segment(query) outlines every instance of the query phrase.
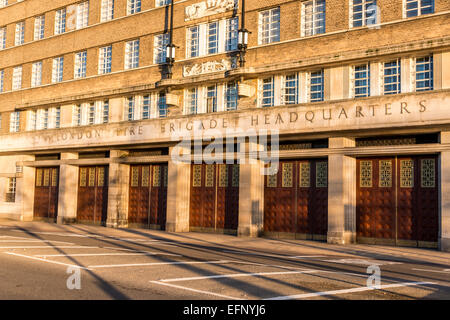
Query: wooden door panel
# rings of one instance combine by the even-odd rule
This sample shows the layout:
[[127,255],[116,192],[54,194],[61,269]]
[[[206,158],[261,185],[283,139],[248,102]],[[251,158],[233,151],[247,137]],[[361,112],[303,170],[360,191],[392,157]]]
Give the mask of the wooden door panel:
[[36,168],[35,192],[34,211],[34,216],[40,218],[44,218],[53,219],[55,222],[57,217],[58,201],[59,179],[59,167],[53,167],[49,168]]
[[98,167],[94,166],[90,166],[88,167],[80,167],[79,172],[78,202],[77,211],[77,219],[81,221],[97,223],[105,223],[107,218],[108,188],[108,166],[102,166]]

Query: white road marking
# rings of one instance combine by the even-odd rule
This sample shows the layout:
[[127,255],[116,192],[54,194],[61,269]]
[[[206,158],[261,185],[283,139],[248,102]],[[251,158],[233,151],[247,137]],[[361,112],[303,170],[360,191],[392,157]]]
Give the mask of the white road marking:
[[89,268],[83,267],[78,265],[68,264],[60,262],[53,261],[35,257],[29,256],[11,252],[3,252],[9,255],[13,255],[16,256],[40,261],[54,264],[68,266],[74,267],[82,269],[89,270]]
[[32,243],[40,242],[51,243],[55,242],[56,243],[74,244],[74,243],[62,241],[48,240],[36,240],[34,239],[30,240],[26,240],[18,239],[20,240],[11,239],[9,240],[0,240],[0,243],[12,242],[25,243],[27,242]]
[[140,255],[147,256],[161,255],[172,256],[182,256],[177,254],[163,253],[147,252],[143,252],[141,253],[103,253],[83,254],[61,254],[47,255],[43,254],[39,255],[33,255],[36,257],[80,257],[99,256],[136,256]]
[[127,267],[148,266],[166,265],[170,265],[201,264],[224,264],[232,262],[233,261],[223,260],[220,260],[216,261],[197,261],[175,262],[169,262],[147,263],[126,264],[106,265],[96,265],[88,266],[88,268],[106,268]]
[[414,268],[411,270],[421,271],[432,272],[443,273],[450,274],[450,269],[439,270],[425,269]]
[[312,255],[310,256],[292,256],[287,258],[298,259],[316,258],[319,258],[326,257],[322,255],[318,255],[316,256]]
[[308,273],[316,273],[321,271],[319,270],[305,270],[301,271],[294,271],[276,272],[272,272],[250,273],[242,273],[228,274],[208,276],[190,277],[181,278],[165,279],[164,279],[158,281],[165,282],[171,282],[188,281],[208,279],[232,278],[241,277],[253,277],[273,275],[297,274]]
[[333,260],[322,260],[320,261],[327,262],[337,263],[344,264],[367,265],[385,265],[402,264],[402,262],[397,262],[381,260],[376,260],[356,259],[335,259]]
[[229,296],[219,294],[207,291],[199,290],[181,286],[165,283],[164,283],[157,281],[149,281],[152,283],[176,288],[184,290],[192,291],[193,292],[200,293],[208,295],[211,295],[227,299],[234,300],[241,300],[241,299]]
[[58,249],[62,248],[66,249],[68,248],[79,249],[83,248],[84,249],[89,249],[98,248],[100,247],[90,246],[53,246],[49,245],[47,246],[16,246],[0,247],[0,249],[45,249],[43,248],[52,249]]
[[431,285],[436,284],[431,282],[408,282],[404,283],[398,283],[386,285],[381,285],[379,289],[368,287],[360,287],[348,289],[335,290],[329,291],[310,293],[294,295],[286,296],[281,296],[264,299],[265,300],[284,300],[301,299],[322,296],[334,295],[350,293],[385,289],[392,288],[409,286],[424,285]]
[[251,255],[273,257],[279,258],[294,259],[304,258],[321,257],[325,257],[323,256],[290,256],[271,254],[260,253],[246,252],[240,252],[228,250],[221,250],[226,253],[231,253],[245,255]]

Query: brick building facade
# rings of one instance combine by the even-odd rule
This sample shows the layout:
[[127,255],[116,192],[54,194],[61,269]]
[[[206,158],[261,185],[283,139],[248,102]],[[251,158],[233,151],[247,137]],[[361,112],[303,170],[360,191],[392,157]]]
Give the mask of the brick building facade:
[[[450,2],[446,0],[281,0],[245,1],[245,27],[250,32],[244,66],[239,62],[238,30],[242,28],[242,0],[181,0],[171,5],[170,0],[102,0],[74,1],[2,0],[0,6],[0,216],[20,220],[49,220],[61,223],[99,223],[112,227],[148,227],[176,231],[210,231],[252,236],[269,236],[324,240],[333,243],[361,242],[434,247],[450,251],[450,116],[446,109],[450,99]],[[194,159],[191,146],[180,147],[179,141],[199,138],[223,136],[231,137],[233,149],[212,154],[232,159],[227,165]],[[268,130],[279,135],[279,171],[268,177],[260,173],[272,156],[261,139],[253,138]],[[176,48],[171,78],[166,64],[166,47],[171,39]],[[181,151],[190,161],[176,162],[172,154]],[[239,161],[238,154],[256,154],[253,161]],[[170,23],[173,8],[173,29]]]

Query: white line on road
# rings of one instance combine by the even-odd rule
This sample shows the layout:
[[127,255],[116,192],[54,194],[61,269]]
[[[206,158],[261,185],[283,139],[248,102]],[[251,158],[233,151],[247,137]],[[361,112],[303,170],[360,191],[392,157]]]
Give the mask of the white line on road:
[[43,254],[37,255],[33,255],[36,257],[80,257],[99,256],[136,256],[140,255],[145,256],[164,255],[169,256],[180,256],[182,255],[166,253],[147,252],[143,252],[141,253],[107,253],[79,254],[61,254],[47,255]]
[[301,299],[322,296],[334,295],[350,293],[385,289],[392,288],[409,286],[426,285],[433,285],[436,283],[428,282],[408,282],[406,283],[398,283],[386,285],[381,285],[379,289],[368,287],[360,287],[348,289],[336,290],[320,292],[302,294],[286,296],[281,296],[264,299],[265,300],[284,300]]
[[445,269],[441,271],[442,270],[438,270],[424,269],[414,268],[411,270],[422,271],[431,272],[444,273],[448,274],[450,273],[450,269]]
[[165,279],[164,279],[158,281],[165,282],[171,282],[188,281],[208,279],[230,278],[243,277],[253,277],[273,275],[297,274],[308,273],[313,273],[320,272],[320,270],[305,270],[301,271],[294,271],[276,272],[272,272],[250,273],[244,273],[228,274],[208,276],[190,277],[181,278]]
[[0,247],[0,249],[46,249],[44,248],[51,249],[65,249],[69,248],[76,249],[91,249],[98,248],[100,247],[90,246],[53,246],[49,245],[47,246],[16,246]]
[[4,252],[7,254],[30,259],[55,264],[61,265],[74,267],[82,269],[89,270],[89,268],[86,268],[78,265],[68,264],[60,262],[53,261],[40,258],[34,257],[29,256],[11,252]]
[[229,296],[219,294],[211,292],[200,290],[194,289],[176,285],[165,283],[164,283],[157,281],[149,281],[152,283],[176,288],[184,290],[192,291],[193,292],[200,293],[208,295],[211,295],[227,299],[234,300],[241,300],[241,299]]
[[126,264],[108,265],[96,265],[88,266],[88,268],[107,268],[124,267],[128,267],[147,266],[168,265],[183,265],[188,264],[186,265],[193,264],[224,264],[232,262],[233,261],[223,260],[219,260],[217,261],[197,261],[175,262],[169,262],[147,263]]
[[306,258],[325,257],[323,256],[290,256],[271,254],[260,253],[246,252],[241,252],[229,250],[222,250],[223,252],[228,253],[238,254],[245,255],[253,255],[260,256],[265,257],[263,256],[280,258],[293,259]]
[[18,239],[20,240],[11,239],[9,240],[0,240],[0,243],[14,242],[23,243],[34,243],[38,242],[53,243],[53,242],[57,243],[74,244],[74,243],[62,241],[48,240],[33,240],[35,239],[30,240],[26,240]]

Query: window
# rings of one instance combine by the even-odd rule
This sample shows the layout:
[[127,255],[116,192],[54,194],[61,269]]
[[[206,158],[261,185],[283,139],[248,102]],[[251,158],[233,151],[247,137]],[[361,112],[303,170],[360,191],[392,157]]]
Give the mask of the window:
[[377,14],[378,14],[377,9],[377,5],[376,0],[351,0],[350,7],[350,11],[351,27],[359,27],[371,25],[378,23]]
[[53,58],[52,75],[52,83],[54,83],[61,82],[63,79],[63,71],[64,57]]
[[302,26],[301,30],[302,36],[310,36],[318,34],[325,33],[325,0],[310,0],[302,4]]
[[415,59],[415,85],[416,91],[422,91],[433,90],[433,56],[428,56]]
[[[226,22],[226,51],[230,51],[237,50],[238,40],[238,18],[235,18],[231,19],[227,19]],[[279,30],[278,32],[278,40],[274,40],[279,42]]]
[[83,28],[88,26],[89,8],[89,1],[87,1],[77,4],[77,10],[76,29],[78,29]]
[[125,56],[125,69],[130,69],[139,67],[139,40],[133,40],[135,41],[130,41],[126,43]]
[[128,97],[127,100],[126,118],[129,121],[133,121],[135,116],[135,97]]
[[8,0],[0,0],[0,8],[5,7],[8,5]]
[[154,36],[154,63],[158,64],[165,63],[166,61],[166,48],[169,43],[169,34],[165,33],[167,34],[162,34]]
[[271,77],[260,80],[260,106],[263,107],[273,106],[274,104],[274,77]]
[[3,49],[5,49],[6,45],[6,27],[1,27],[0,30],[0,50]]
[[86,65],[87,53],[88,52],[84,51],[75,54],[74,77],[75,79],[79,78],[83,78],[86,77]]
[[8,178],[8,191],[6,195],[6,202],[15,202],[16,188],[16,178],[14,177],[10,178]]
[[0,92],[3,92],[4,88],[4,70],[0,70]]
[[104,123],[108,123],[109,121],[109,100],[104,100],[102,104],[102,122]]
[[15,67],[13,70],[12,89],[12,90],[16,90],[21,89],[22,85],[22,68],[20,65],[19,67]]
[[76,105],[73,107],[72,120],[72,125],[75,126],[81,126],[82,122],[82,110],[81,105]]
[[160,93],[158,96],[158,102],[157,104],[159,117],[162,118],[163,118],[167,117],[168,113],[167,110],[166,97],[165,93]]
[[193,89],[188,89],[186,92],[185,115],[186,114],[197,114],[197,96],[198,96],[197,92],[197,88],[191,88]]
[[10,132],[19,132],[20,126],[20,113],[18,112],[12,112],[10,115]]
[[298,77],[297,73],[292,75],[286,75],[283,79],[283,86],[281,98],[282,100],[282,104],[297,104],[298,102]]
[[150,95],[145,95],[143,98],[141,113],[141,119],[149,119],[150,117],[150,101],[151,103]]
[[60,128],[61,113],[61,109],[60,107],[56,107],[55,109],[54,107],[54,127],[56,128]]
[[62,8],[64,9],[57,10],[55,16],[55,34],[61,34],[65,32],[66,30],[66,8]]
[[88,113],[88,123],[89,125],[93,125],[95,122],[95,117],[96,113],[95,103],[91,103],[89,104]]
[[187,57],[190,58],[199,56],[199,26],[195,26],[187,29]]
[[103,22],[111,20],[114,18],[114,0],[102,0],[101,5],[101,22]]
[[357,98],[360,97],[366,97],[370,96],[370,64],[364,64],[362,65],[354,66],[353,68],[352,77],[353,97]]
[[133,14],[137,13],[141,11],[141,0],[128,0],[127,7],[127,15]]
[[38,120],[37,129],[40,130],[47,130],[49,127],[49,109],[39,109],[38,112]]
[[40,86],[42,83],[42,62],[36,62],[32,64],[32,71],[31,86],[33,87]]
[[37,123],[36,110],[30,110],[29,113],[29,120],[27,125],[28,127],[28,131],[32,131],[36,130],[37,127]]
[[112,46],[106,46],[108,47],[103,47],[99,49],[99,54],[98,73],[101,74],[106,74],[111,72],[112,58]]
[[423,15],[428,14],[434,13],[434,0],[403,0],[404,8],[404,17],[407,18]]
[[383,91],[385,95],[401,93],[401,63],[400,59],[398,59],[393,61],[387,62],[383,64]]
[[280,7],[264,11],[259,13],[259,35],[258,40],[259,44],[266,44],[280,41]]
[[44,38],[45,24],[45,15],[42,15],[35,18],[34,29],[34,40],[39,40]]
[[217,112],[217,87],[218,86],[215,85],[207,87],[207,112]]
[[237,109],[237,102],[238,98],[237,85],[235,82],[231,82],[226,84],[225,89],[225,103],[226,111],[235,110]]
[[310,92],[309,99],[310,97],[310,102],[323,101],[324,93],[324,75],[323,70],[319,70],[321,71],[311,72],[309,75],[310,80],[309,83],[309,88]]
[[207,45],[208,49],[208,54],[214,54],[218,52],[218,31],[219,25],[218,27],[218,22],[213,22],[208,24],[208,40]]
[[171,0],[156,0],[155,6],[158,7],[169,5],[171,2]]
[[20,45],[24,43],[24,42],[25,22],[21,21],[23,22],[16,23],[15,32],[15,46]]

